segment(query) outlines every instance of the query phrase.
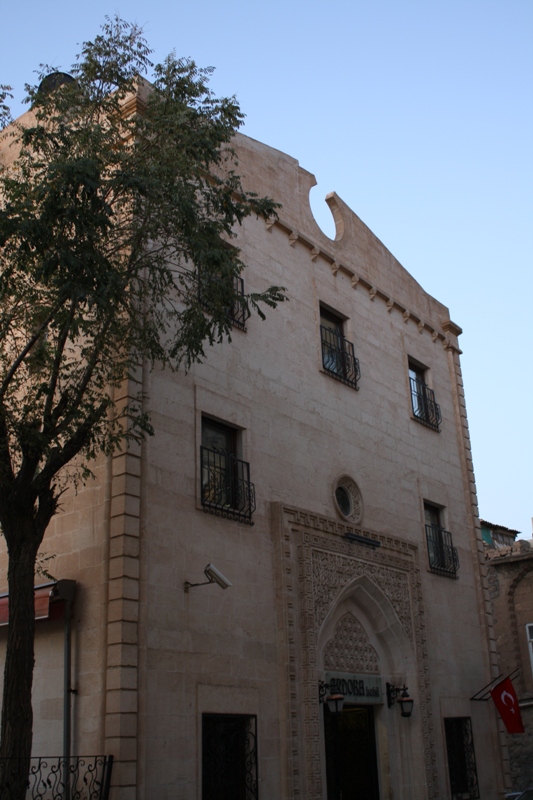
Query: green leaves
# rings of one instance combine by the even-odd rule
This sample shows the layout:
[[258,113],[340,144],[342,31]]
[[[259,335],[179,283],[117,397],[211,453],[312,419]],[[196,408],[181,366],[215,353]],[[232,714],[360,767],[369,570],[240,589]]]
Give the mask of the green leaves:
[[[67,81],[64,75],[27,90],[32,112],[23,124],[14,123],[2,133],[0,151],[0,524],[10,502],[23,496],[53,513],[60,490],[60,474],[67,466],[83,480],[90,472],[89,463],[99,452],[110,453],[126,439],[136,439],[152,432],[141,397],[115,403],[115,391],[141,363],[159,363],[175,369],[202,359],[208,346],[231,336],[231,310],[238,308],[244,320],[253,310],[263,317],[262,305],[273,307],[284,299],[282,288],[272,287],[262,294],[240,295],[237,279],[244,267],[237,248],[229,246],[236,227],[251,213],[267,218],[276,214],[276,202],[243,191],[230,141],[244,119],[235,97],[217,99],[207,86],[211,71],[172,54],[154,69],[151,85],[142,77],[151,66],[150,51],[138,26],[108,17],[99,36],[84,45]],[[9,123],[8,87],[0,87],[0,126]],[[2,157],[10,147],[19,148],[16,160],[8,165]]]
[[6,102],[8,97],[14,97],[11,93],[11,87],[6,85],[0,85],[0,131],[13,121],[12,119],[9,107]]

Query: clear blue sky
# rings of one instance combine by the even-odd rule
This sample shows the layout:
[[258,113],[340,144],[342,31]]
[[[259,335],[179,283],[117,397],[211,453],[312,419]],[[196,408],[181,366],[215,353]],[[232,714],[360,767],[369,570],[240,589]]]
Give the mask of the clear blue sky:
[[[143,26],[157,61],[171,51],[194,58],[199,65],[217,67],[211,86],[217,94],[236,94],[247,116],[244,132],[297,158],[319,181],[311,196],[315,215],[327,234],[334,230],[323,197],[331,190],[337,191],[429,293],[450,307],[451,318],[464,328],[462,361],[481,517],[531,535],[533,508],[533,268],[533,1],[529,0],[273,0],[267,3],[256,0],[164,0],[75,3],[62,0],[3,2],[1,11],[0,82],[12,85],[20,102],[25,82],[34,82],[33,70],[42,62],[68,70],[81,41],[94,37],[105,15],[116,13]],[[20,104],[12,104],[16,114],[23,110]]]

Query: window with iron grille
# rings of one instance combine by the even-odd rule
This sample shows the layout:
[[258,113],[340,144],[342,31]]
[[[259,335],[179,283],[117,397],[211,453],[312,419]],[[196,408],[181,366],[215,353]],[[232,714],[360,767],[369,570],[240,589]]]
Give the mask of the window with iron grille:
[[250,480],[250,465],[237,457],[237,449],[238,431],[222,423],[203,417],[202,421],[201,468],[201,503],[205,512],[253,525],[252,515],[255,510],[255,486]]
[[452,800],[475,800],[480,797],[472,732],[471,719],[467,717],[452,717],[444,719],[446,744],[451,793]]
[[422,424],[438,432],[442,419],[440,407],[436,402],[434,392],[426,383],[426,369],[410,360],[409,363],[409,375],[411,399],[413,415],[416,420]]
[[222,303],[226,309],[226,313],[233,326],[246,331],[246,321],[249,316],[242,301],[244,297],[244,281],[239,275],[227,279],[211,275],[208,280],[200,268],[198,272],[198,300],[206,312],[211,313],[214,307]]
[[320,317],[321,346],[322,350],[322,362],[324,370],[334,378],[356,389],[358,388],[357,384],[360,377],[360,368],[358,359],[355,357],[353,344],[343,336],[343,320],[331,313],[321,308]]
[[457,572],[459,568],[459,561],[457,549],[453,545],[451,533],[442,527],[441,511],[439,507],[426,503],[424,505],[425,525],[429,564],[431,571],[441,575],[457,579]]
[[255,716],[234,714],[202,714],[202,800],[258,800],[257,739],[257,721]]

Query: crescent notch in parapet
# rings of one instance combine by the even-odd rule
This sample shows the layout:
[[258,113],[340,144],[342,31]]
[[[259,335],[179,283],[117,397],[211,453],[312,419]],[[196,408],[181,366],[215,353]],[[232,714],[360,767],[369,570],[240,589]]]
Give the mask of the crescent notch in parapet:
[[328,205],[334,220],[335,226],[335,241],[341,240],[344,234],[345,227],[341,209],[346,205],[343,202],[335,192],[331,192],[326,195],[326,202]]

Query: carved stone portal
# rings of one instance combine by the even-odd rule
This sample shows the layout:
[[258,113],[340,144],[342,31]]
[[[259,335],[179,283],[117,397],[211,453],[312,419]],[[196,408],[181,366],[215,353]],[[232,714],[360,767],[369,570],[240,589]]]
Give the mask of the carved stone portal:
[[363,627],[353,614],[347,612],[337,623],[334,636],[327,644],[324,650],[324,667],[329,670],[343,672],[380,674],[378,653],[370,643]]
[[[320,626],[342,590],[354,578],[365,577],[373,583],[391,605],[415,654],[416,662],[426,777],[427,800],[434,800],[438,797],[436,759],[429,676],[429,665],[417,547],[391,535],[384,535],[284,505],[280,520],[281,591],[284,605],[284,622],[286,626],[289,704],[288,732],[289,760],[289,778],[288,795],[294,800],[322,800],[323,794],[318,693],[317,648]],[[360,658],[360,653],[350,656],[351,641],[357,642],[361,627],[356,618],[348,612],[337,624],[333,638],[326,644],[325,667],[334,671],[365,672],[359,667],[341,667],[344,658],[346,665],[351,657]],[[350,532],[371,538],[381,545],[375,550],[346,540]],[[372,672],[379,672],[379,663],[374,662]]]

